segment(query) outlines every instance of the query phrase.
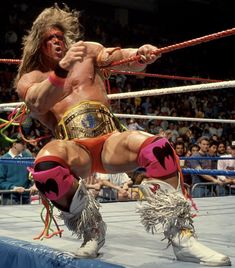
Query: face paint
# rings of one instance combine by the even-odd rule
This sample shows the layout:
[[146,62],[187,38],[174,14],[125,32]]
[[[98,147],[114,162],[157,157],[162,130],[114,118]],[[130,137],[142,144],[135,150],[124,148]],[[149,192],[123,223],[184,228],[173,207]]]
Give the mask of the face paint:
[[46,55],[51,58],[57,57],[61,58],[64,54],[65,48],[65,42],[64,35],[60,30],[56,29],[50,29],[45,35],[43,43],[43,51],[45,54]]

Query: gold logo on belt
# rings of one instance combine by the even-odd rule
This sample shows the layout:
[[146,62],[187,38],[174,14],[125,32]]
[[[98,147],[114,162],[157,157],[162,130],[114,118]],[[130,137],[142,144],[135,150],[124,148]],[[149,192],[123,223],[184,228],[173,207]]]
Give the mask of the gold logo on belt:
[[60,121],[57,127],[56,132],[56,137],[60,139],[88,138],[100,136],[112,132],[117,129],[113,120],[113,116],[108,108],[104,105],[98,102],[92,101],[85,101],[80,103],[76,106],[65,113],[63,117]]

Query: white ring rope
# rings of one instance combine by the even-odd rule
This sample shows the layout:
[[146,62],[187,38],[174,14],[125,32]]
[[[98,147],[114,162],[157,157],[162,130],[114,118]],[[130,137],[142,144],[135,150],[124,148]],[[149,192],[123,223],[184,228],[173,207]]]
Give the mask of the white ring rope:
[[154,120],[152,119],[159,120],[177,121],[188,121],[203,122],[207,122],[224,123],[235,123],[235,120],[223,119],[219,119],[201,118],[197,118],[181,117],[177,117],[161,116],[145,115],[127,114],[113,114],[117,117],[122,118],[127,118],[144,119],[149,119]]
[[15,108],[25,103],[23,102],[15,102],[13,103],[4,103],[0,104],[0,110],[3,111],[1,110],[6,110],[6,112],[8,107],[12,107],[13,108],[14,107]]
[[234,80],[232,81],[222,82],[218,82],[205,84],[191,85],[187,86],[183,86],[167,88],[152,89],[150,90],[136,91],[123,93],[111,94],[108,95],[108,98],[112,100],[115,99],[121,99],[134,97],[153,96],[164,95],[168,94],[181,93],[191,92],[200,91],[212,90],[226,88],[231,88],[235,87],[235,82]]
[[[235,80],[230,81],[220,82],[219,82],[203,84],[193,85],[174,87],[167,88],[163,88],[147,90],[135,91],[123,93],[112,94],[108,94],[108,97],[110,100],[115,99],[121,99],[135,97],[154,96],[170,94],[178,93],[182,93],[200,91],[213,90],[217,89],[230,88],[235,88]],[[0,108],[5,107],[16,107],[24,103],[22,102],[16,102],[14,103],[6,103],[0,104]]]
[[[115,99],[121,99],[134,97],[155,96],[168,94],[181,93],[210,90],[226,88],[235,88],[235,80],[231,81],[219,82],[212,83],[195,85],[183,86],[168,88],[164,88],[147,90],[130,92],[124,93],[112,94],[108,94],[108,98],[112,100]],[[206,122],[231,123],[235,123],[235,120],[220,119],[200,118],[175,117],[159,116],[141,115],[123,114],[115,114],[117,117],[126,118],[151,119],[164,120],[192,121],[196,121],[197,122],[201,121]],[[0,111],[10,111],[17,107],[25,103],[23,102],[17,102],[13,103],[6,103],[0,104]]]
[[[165,88],[153,89],[147,90],[135,91],[123,93],[112,94],[108,94],[108,99],[112,100],[115,99],[122,99],[134,97],[154,96],[170,94],[178,93],[182,93],[200,91],[213,90],[217,89],[230,88],[235,88],[235,80],[230,81],[202,84],[175,87]],[[0,104],[0,109],[3,107],[16,107],[24,103],[22,102],[16,102],[14,103],[6,103]]]
[[[128,118],[143,119],[158,120],[177,121],[183,121],[202,122],[207,122],[224,123],[228,123],[235,124],[235,120],[229,119],[223,119],[205,118],[199,118],[181,117],[176,117],[162,116],[146,115],[128,114],[121,114],[115,113],[114,115],[119,118]],[[15,106],[16,103],[8,103],[12,105],[12,107],[1,107],[1,103],[0,106],[0,111],[11,111],[15,109],[13,106]],[[17,103],[18,106],[21,103]]]

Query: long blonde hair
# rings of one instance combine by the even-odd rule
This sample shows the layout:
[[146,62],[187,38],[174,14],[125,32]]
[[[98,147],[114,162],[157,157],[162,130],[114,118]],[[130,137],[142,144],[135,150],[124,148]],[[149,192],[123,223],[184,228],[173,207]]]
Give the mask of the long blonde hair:
[[60,29],[64,34],[65,42],[66,47],[68,47],[73,43],[77,41],[80,36],[79,12],[75,10],[70,11],[70,9],[64,3],[64,7],[61,9],[56,3],[53,7],[47,8],[42,11],[36,19],[33,24],[31,28],[23,38],[23,43],[22,41],[23,49],[22,61],[18,69],[18,74],[15,80],[15,86],[22,75],[36,69],[36,70],[40,70],[45,72],[48,71],[48,67],[43,64],[43,60],[42,55],[40,52],[41,45],[42,47],[43,36],[48,29],[52,27],[56,27]]

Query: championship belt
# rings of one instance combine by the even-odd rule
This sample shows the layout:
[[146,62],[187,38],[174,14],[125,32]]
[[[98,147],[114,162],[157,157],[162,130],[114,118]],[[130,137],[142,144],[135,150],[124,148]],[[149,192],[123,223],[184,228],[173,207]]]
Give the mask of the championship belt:
[[90,138],[104,135],[105,134],[113,132],[117,129],[114,122],[113,117],[114,117],[106,106],[98,102],[92,101],[85,101],[80,103],[65,113],[63,117],[58,124],[55,134],[56,138],[68,140],[76,138]]

